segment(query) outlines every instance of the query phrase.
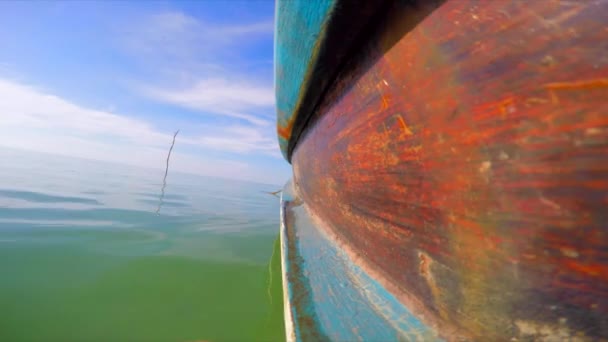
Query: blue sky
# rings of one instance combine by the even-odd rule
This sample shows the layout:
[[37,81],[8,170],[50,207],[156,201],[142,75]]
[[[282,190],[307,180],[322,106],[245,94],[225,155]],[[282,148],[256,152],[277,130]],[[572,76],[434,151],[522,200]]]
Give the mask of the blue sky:
[[273,81],[273,55],[274,1],[209,0],[186,2],[139,1],[83,2],[0,2],[0,18],[3,28],[0,32],[0,146],[32,150],[162,169],[173,131],[180,129],[172,157],[172,168],[186,172],[278,184],[282,184],[290,176],[290,167],[281,157],[276,138]]

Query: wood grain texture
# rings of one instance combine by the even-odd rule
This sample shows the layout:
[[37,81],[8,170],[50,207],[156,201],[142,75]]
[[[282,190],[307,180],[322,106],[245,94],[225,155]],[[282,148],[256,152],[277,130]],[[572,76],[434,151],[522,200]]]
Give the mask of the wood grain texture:
[[[391,19],[398,13],[414,13],[413,18],[429,11],[444,0],[378,0],[374,1],[338,0],[311,1],[307,0],[277,0],[277,21],[275,51],[275,80],[277,103],[277,130],[281,151],[286,159],[290,160],[296,142],[309,122],[325,103],[322,102],[341,92],[335,87],[337,78],[343,80],[353,74],[370,60],[371,55],[359,53],[371,42],[378,57],[391,46],[392,40],[378,39],[378,33],[383,32],[385,27],[392,23]],[[414,21],[406,16],[399,16],[402,22],[397,25],[391,25],[393,29],[402,30]],[[359,56],[363,56],[366,60],[358,60]]]
[[295,186],[308,208],[326,224],[325,228],[345,252],[428,325],[447,339],[499,340],[522,339],[547,340],[585,340],[608,339],[608,95],[608,1],[537,1],[521,2],[459,0],[446,2],[400,39],[319,116],[318,120],[298,142],[292,159]]
[[300,93],[308,86],[307,80],[311,67],[316,61],[319,41],[324,34],[324,29],[335,4],[334,0],[321,1],[283,0],[277,0],[276,5],[277,18],[276,22],[275,53],[275,78],[277,110],[277,127],[279,142],[282,152],[286,154],[288,141],[290,137],[296,110],[301,97]]
[[293,192],[291,184],[287,184],[283,190],[281,202],[281,232],[284,291],[286,295],[286,321],[288,341],[430,341],[439,340],[436,332],[424,324],[391,294],[357,265],[325,230],[319,227],[318,223],[297,194]]

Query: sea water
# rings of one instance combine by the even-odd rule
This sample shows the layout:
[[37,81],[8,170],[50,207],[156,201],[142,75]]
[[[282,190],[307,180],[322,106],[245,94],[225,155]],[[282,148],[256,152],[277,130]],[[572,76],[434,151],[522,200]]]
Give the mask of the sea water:
[[0,325],[0,341],[230,341],[283,340],[282,300],[277,238],[279,223],[278,199],[263,192],[277,190],[277,186],[211,178],[169,171],[164,197],[160,199],[164,170],[153,170],[16,150],[0,149]]

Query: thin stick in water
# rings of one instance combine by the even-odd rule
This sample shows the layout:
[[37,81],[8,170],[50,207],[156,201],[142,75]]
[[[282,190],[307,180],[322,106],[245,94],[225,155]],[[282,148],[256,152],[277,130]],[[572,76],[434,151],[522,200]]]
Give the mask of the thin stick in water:
[[163,203],[164,193],[165,195],[166,181],[168,173],[170,157],[175,143],[176,137],[179,132],[179,130],[178,130],[174,133],[172,143],[168,152],[168,154],[166,160],[166,166],[165,173],[163,179],[163,183],[160,196],[159,199],[159,203],[158,207],[156,211],[156,214],[160,214],[160,211]]

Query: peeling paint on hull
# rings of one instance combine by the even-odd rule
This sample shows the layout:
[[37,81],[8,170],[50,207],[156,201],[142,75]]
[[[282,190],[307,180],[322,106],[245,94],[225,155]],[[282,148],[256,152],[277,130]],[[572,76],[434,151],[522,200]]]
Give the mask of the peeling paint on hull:
[[[294,188],[312,223],[292,223],[295,231],[320,233],[345,258],[391,296],[424,327],[425,335],[448,340],[608,340],[608,197],[608,1],[550,1],[522,2],[462,0],[445,2],[376,59],[320,113],[298,140],[291,159],[294,171]],[[345,323],[360,336],[376,326],[371,320],[323,321],[317,315],[342,309],[343,300],[335,299],[334,305],[313,303],[313,325],[329,337]],[[315,265],[315,244],[300,244],[301,272],[321,276],[332,266],[332,257]],[[336,281],[364,287],[350,278],[337,276]],[[313,293],[310,298],[324,298],[325,294]],[[317,282],[318,291],[331,291]]]
[[439,340],[437,334],[416,317],[391,294],[358,265],[336,241],[308,209],[292,188],[290,183],[284,189],[281,203],[282,257],[284,268],[284,291],[285,295],[287,341],[426,341]]

